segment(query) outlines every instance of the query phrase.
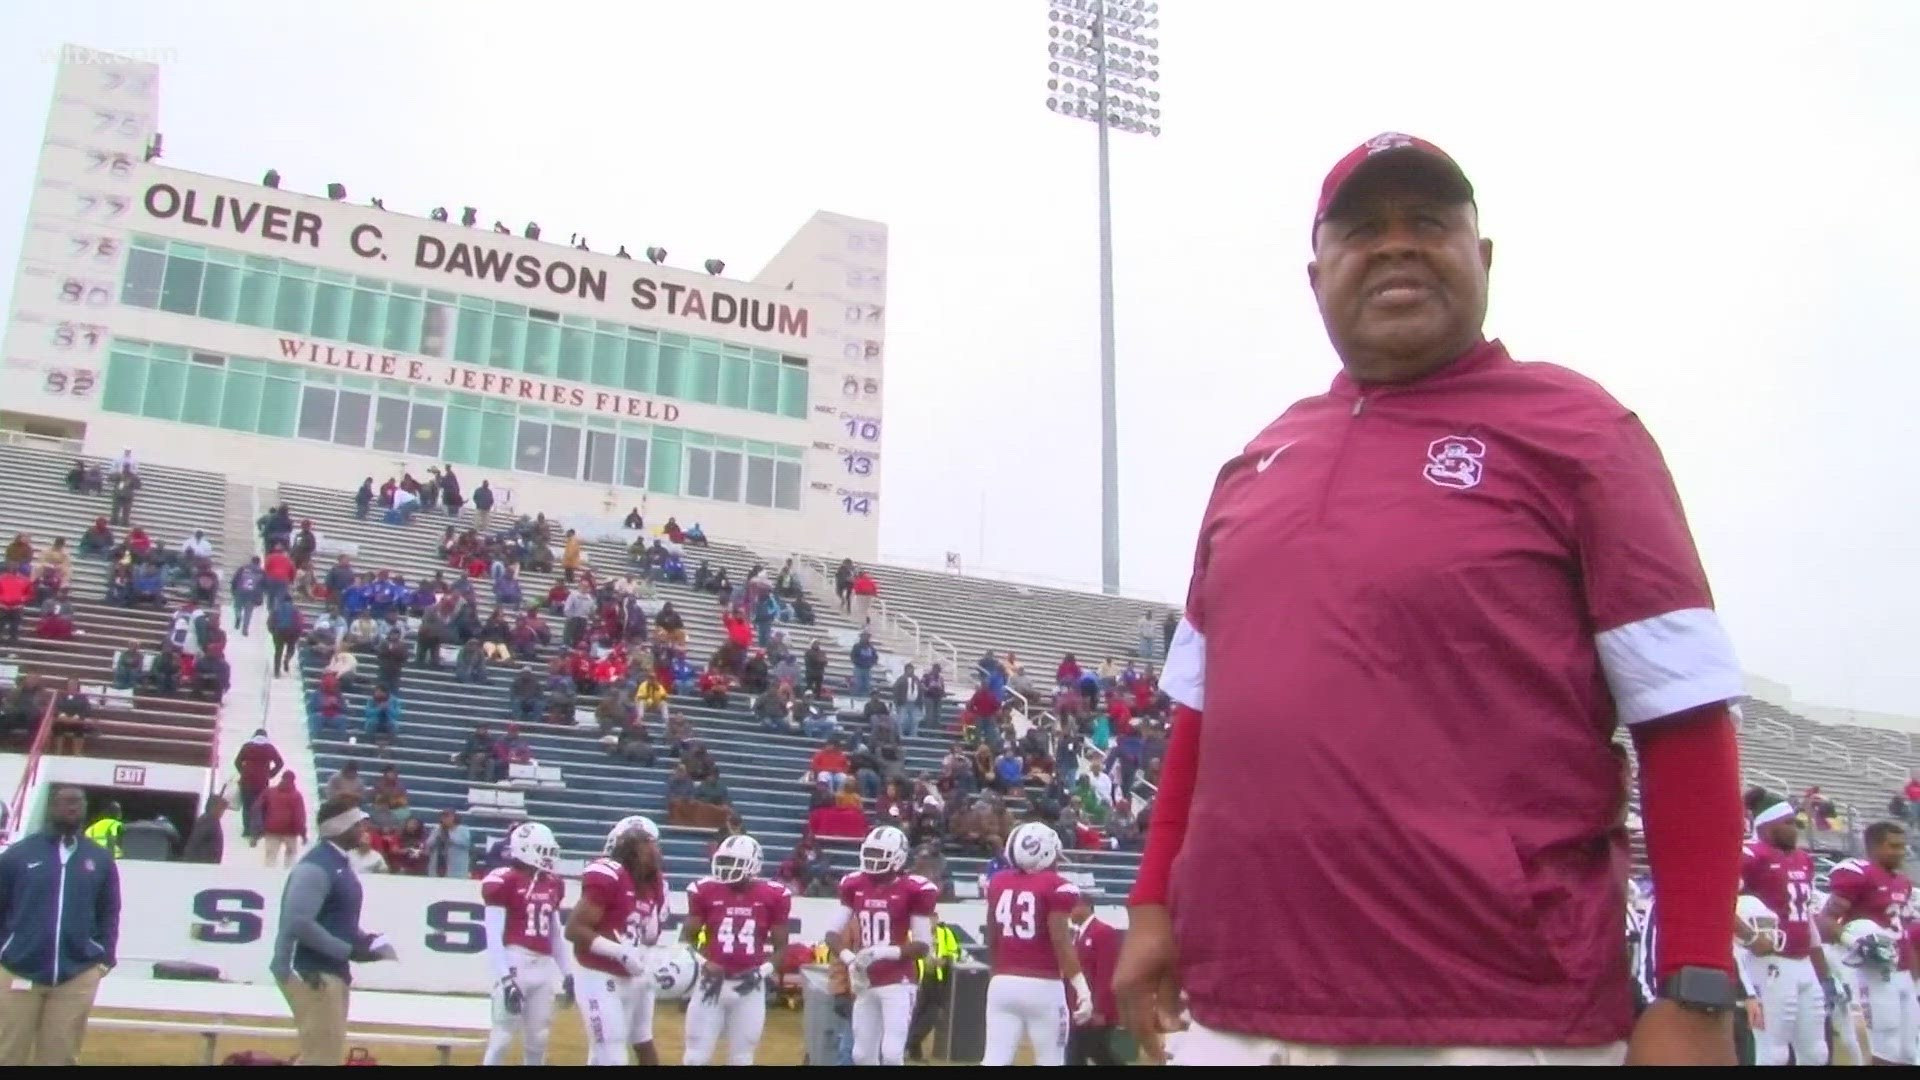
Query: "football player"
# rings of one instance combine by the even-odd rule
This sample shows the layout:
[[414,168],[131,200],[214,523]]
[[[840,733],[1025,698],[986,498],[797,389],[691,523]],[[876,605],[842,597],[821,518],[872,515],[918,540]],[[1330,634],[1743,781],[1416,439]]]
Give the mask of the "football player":
[[1741,915],[1735,931],[1742,950],[1737,956],[1759,994],[1764,1028],[1755,1032],[1756,1065],[1786,1066],[1790,1050],[1794,1065],[1824,1066],[1828,1059],[1825,1031],[1828,1000],[1825,958],[1816,946],[1811,903],[1815,872],[1809,852],[1799,849],[1794,809],[1783,801],[1758,810],[1753,819],[1754,838],[1743,848]]
[[[582,872],[580,896],[570,914],[565,931],[581,973],[575,982],[589,1048],[589,1066],[623,1066],[629,1064],[629,1045],[640,1048],[643,1055],[652,1054],[652,958],[645,943],[657,940],[665,912],[664,883],[659,876],[658,830],[649,819],[632,815],[616,823],[605,840],[603,857],[592,860]],[[655,888],[642,886],[650,876]]]
[[1854,996],[1868,1018],[1870,1051],[1877,1065],[1914,1064],[1917,1017],[1920,1007],[1915,998],[1911,956],[1905,938],[1902,917],[1912,893],[1912,884],[1902,869],[1906,852],[1905,831],[1898,823],[1884,821],[1872,824],[1863,832],[1867,858],[1844,860],[1829,872],[1829,899],[1818,920],[1824,935],[1847,950],[1847,962],[1854,972]]
[[[1855,996],[1855,981],[1848,973],[1846,950],[1837,943],[1823,940],[1818,948],[1824,959],[1825,970],[1834,976],[1830,981],[1831,996],[1829,1022],[1831,1041],[1830,1065],[1862,1065],[1867,1063],[1862,1051],[1865,1020]],[[1816,888],[1811,897],[1811,908],[1816,912],[1824,911],[1829,896]]]
[[699,946],[704,962],[686,1017],[684,1065],[708,1065],[724,1027],[729,1037],[729,1065],[752,1066],[765,1021],[766,991],[772,986],[776,968],[771,958],[782,954],[788,942],[791,893],[780,883],[761,879],[762,849],[758,841],[744,833],[722,839],[711,860],[711,876],[690,885],[683,941]]
[[547,826],[529,821],[515,826],[506,837],[505,852],[509,864],[494,869],[481,881],[487,956],[493,973],[492,1028],[482,1063],[491,1067],[504,1064],[507,1051],[516,1035],[521,1039],[523,1065],[545,1065],[555,1003],[569,974],[559,913],[564,902],[564,886],[557,872],[558,844]]
[[852,1018],[854,1065],[902,1065],[918,984],[918,961],[932,950],[938,887],[922,876],[903,873],[911,847],[904,831],[886,824],[870,831],[860,851],[861,870],[844,876],[839,887],[840,908],[834,924],[841,929],[825,934],[826,948],[846,965],[854,997]]
[[[1003,850],[1010,867],[988,880],[986,930],[992,970],[987,996],[984,1066],[1011,1066],[1023,1033],[1033,1047],[1036,1066],[1063,1066],[1071,1021],[1085,1024],[1092,1016],[1093,1000],[1078,961],[1069,917],[1080,891],[1055,870],[1062,852],[1058,835],[1049,825],[1029,821],[1013,828]],[[1071,985],[1074,996],[1070,1013],[1063,980]]]

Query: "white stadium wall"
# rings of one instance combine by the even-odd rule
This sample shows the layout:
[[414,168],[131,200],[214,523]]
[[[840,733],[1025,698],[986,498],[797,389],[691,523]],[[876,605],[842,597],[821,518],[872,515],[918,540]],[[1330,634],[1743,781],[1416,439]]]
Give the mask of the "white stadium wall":
[[[118,959],[128,970],[157,961],[192,961],[215,966],[229,981],[265,983],[286,871],[128,861],[119,864],[124,899]],[[482,994],[491,986],[478,882],[372,875],[364,878],[362,929],[387,934],[395,945],[400,961],[356,966],[355,986],[375,990]],[[793,942],[819,942],[831,926],[838,904],[834,899],[795,899]],[[943,903],[938,912],[966,941],[982,941],[986,906],[978,901]],[[676,882],[671,901],[675,927],[685,911],[684,882]],[[1124,929],[1125,907],[1100,907],[1101,919]],[[577,895],[577,883],[568,881],[568,903]]]
[[644,502],[649,523],[698,521],[715,537],[774,539],[797,548],[876,556],[883,421],[886,227],[824,211],[813,216],[753,282],[713,276],[512,235],[175,169],[142,159],[158,125],[159,70],[152,64],[96,62],[61,65],[33,195],[0,372],[0,416],[8,427],[78,435],[89,453],[110,454],[130,445],[145,461],[221,472],[245,480],[288,479],[347,487],[452,459],[471,489],[484,477],[528,512],[616,516]]

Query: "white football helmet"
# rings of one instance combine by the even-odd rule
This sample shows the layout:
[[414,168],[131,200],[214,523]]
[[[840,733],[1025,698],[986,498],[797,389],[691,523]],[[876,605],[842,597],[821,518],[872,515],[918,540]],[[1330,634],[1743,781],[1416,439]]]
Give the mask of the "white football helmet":
[[1864,967],[1890,973],[1898,962],[1898,945],[1891,931],[1867,919],[1855,919],[1845,924],[1841,930],[1840,943],[1847,951],[1845,962],[1850,966]]
[[714,879],[729,884],[741,883],[759,877],[762,865],[762,849],[760,843],[748,834],[736,834],[728,837],[721,841],[711,860],[711,874]]
[[861,871],[870,874],[888,874],[900,872],[905,866],[910,850],[909,837],[900,829],[890,825],[883,825],[873,829],[863,841],[860,853]]
[[700,961],[693,951],[683,943],[655,948],[649,957],[648,970],[658,998],[668,1000],[684,999],[690,995],[700,970]]
[[607,835],[603,848],[603,854],[610,856],[622,840],[632,833],[643,833],[657,843],[659,839],[659,829],[648,817],[634,815],[622,818],[614,825]]
[[1058,835],[1051,826],[1038,822],[1027,822],[1016,826],[1009,835],[1004,848],[1004,855],[1010,863],[1021,871],[1032,873],[1052,869],[1061,858],[1062,848]]
[[1758,897],[1750,895],[1740,895],[1736,905],[1736,918],[1753,936],[1753,940],[1765,939],[1775,953],[1785,946],[1785,937],[1776,914]]
[[546,825],[535,822],[523,822],[512,829],[507,836],[506,853],[510,859],[541,872],[556,873],[559,848],[554,835]]

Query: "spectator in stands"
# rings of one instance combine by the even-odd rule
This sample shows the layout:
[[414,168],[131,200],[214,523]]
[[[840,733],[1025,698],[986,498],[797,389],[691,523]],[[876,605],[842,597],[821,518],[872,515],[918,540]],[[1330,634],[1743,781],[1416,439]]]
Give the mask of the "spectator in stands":
[[[694,793],[695,800],[708,806],[720,808],[730,807],[730,794],[721,779],[720,771],[716,765],[708,771],[704,778],[696,782]],[[738,820],[738,815],[733,815],[732,820]]]
[[35,636],[47,640],[64,641],[72,639],[75,635],[74,609],[69,593],[65,588],[61,588],[52,596],[48,598],[42,608],[34,632]]
[[376,499],[372,477],[366,477],[353,496],[354,512],[356,519],[364,520],[368,515],[370,510]]
[[236,754],[233,764],[239,779],[238,789],[242,815],[242,835],[257,846],[261,833],[261,801],[275,776],[285,768],[284,759],[269,738],[265,728],[258,728]]
[[386,874],[391,872],[385,854],[375,847],[375,830],[370,826],[358,830],[357,843],[346,855],[348,864],[358,875],[377,874]]
[[852,692],[855,697],[866,697],[872,690],[872,672],[878,661],[878,651],[872,642],[870,634],[863,630],[849,652],[849,661],[852,668]]
[[286,675],[288,665],[294,658],[304,625],[304,618],[283,588],[271,602],[267,618],[267,628],[273,640],[273,671],[275,678]]
[[390,694],[384,686],[376,686],[365,706],[361,734],[374,739],[376,745],[384,748],[398,739],[402,708],[400,700]]
[[914,665],[910,662],[903,665],[902,673],[895,681],[892,689],[893,711],[897,719],[900,733],[908,738],[917,736],[924,712],[924,697],[922,680],[916,675]]
[[655,764],[656,754],[649,731],[645,725],[640,723],[629,723],[614,732],[610,753],[615,759],[649,768]]
[[228,808],[225,788],[209,796],[201,812],[194,820],[179,855],[182,862],[217,865],[222,861],[224,853],[224,834],[223,817]]
[[441,810],[437,821],[425,839],[427,876],[463,879],[469,877],[472,837],[470,830],[460,822],[458,815],[451,807]]
[[326,738],[342,740],[348,738],[346,715],[347,706],[341,676],[329,670],[322,672],[316,687],[308,696],[307,703],[310,738]]
[[856,573],[855,566],[851,558],[844,558],[836,569],[834,579],[836,597],[842,612],[850,613],[852,609],[852,586]]
[[254,811],[264,842],[264,858],[266,866],[290,867],[307,840],[307,816],[303,798],[295,783],[295,773],[283,769],[278,775],[278,780],[262,794]]
[[677,804],[689,801],[694,798],[695,784],[685,762],[675,764],[667,782],[665,794],[670,811]]
[[154,692],[164,694],[173,694],[179,691],[184,672],[181,651],[170,642],[163,642],[155,655],[147,674],[147,683]]
[[836,737],[826,741],[818,748],[810,760],[809,773],[813,780],[826,785],[830,792],[837,794],[851,780],[852,768],[849,758]]
[[1003,794],[1011,793],[1021,786],[1025,777],[1025,766],[1016,748],[1012,743],[1008,743],[995,763],[993,786]]
[[401,630],[396,627],[388,632],[385,641],[379,645],[376,655],[378,672],[376,681],[378,686],[394,694],[399,692],[407,662],[411,654]]
[[754,715],[764,730],[781,734],[799,734],[801,726],[793,716],[794,705],[791,689],[784,683],[756,697],[754,705]]
[[31,741],[35,728],[50,696],[43,693],[39,676],[30,673],[20,675],[13,687],[0,697],[0,740],[24,743]]
[[530,665],[523,665],[516,674],[509,691],[508,700],[509,717],[518,721],[529,722],[538,718],[544,710],[544,696],[541,679]]
[[112,685],[119,690],[134,690],[142,680],[146,663],[146,657],[140,649],[137,641],[129,640],[124,648],[117,653],[114,662],[111,677]]
[[32,585],[26,574],[19,569],[10,559],[8,565],[0,570],[0,633],[4,633],[9,642],[19,641],[21,623],[27,606],[32,597]]
[[39,565],[41,573],[52,577],[55,589],[63,586],[67,583],[71,568],[71,557],[66,547],[65,537],[56,537],[48,548],[40,554]]
[[224,655],[224,648],[214,644],[195,662],[189,693],[196,699],[208,698],[217,703],[223,701],[231,681],[231,667]]
[[470,732],[462,749],[453,756],[454,763],[464,769],[468,782],[495,783],[505,775],[501,760],[495,753],[495,739],[486,723],[481,722]]
[[397,875],[425,876],[429,867],[428,832],[424,822],[416,817],[408,817],[400,825],[388,844],[386,854],[389,871]]
[[34,562],[34,549],[28,533],[17,533],[5,549],[4,560],[8,567],[19,569],[25,572],[30,572]]
[[99,517],[81,536],[78,546],[79,553],[84,557],[104,558],[109,556],[115,546],[115,536],[105,517]]
[[[282,545],[269,547],[269,552],[263,561],[263,586],[265,595],[269,602],[283,596],[290,595],[291,587],[297,571],[295,564]],[[330,595],[340,595],[329,583]]]
[[264,573],[259,556],[252,556],[248,563],[235,570],[229,581],[229,589],[233,604],[233,617],[236,628],[244,637],[249,634],[253,611],[262,601],[264,590]]
[[461,645],[456,656],[453,677],[456,682],[475,685],[484,685],[488,683],[488,666],[486,653],[479,638],[471,638]]
[[70,676],[56,699],[53,733],[54,753],[76,757],[83,753],[86,740],[93,732],[94,726],[92,720],[93,702],[83,690],[78,676]]

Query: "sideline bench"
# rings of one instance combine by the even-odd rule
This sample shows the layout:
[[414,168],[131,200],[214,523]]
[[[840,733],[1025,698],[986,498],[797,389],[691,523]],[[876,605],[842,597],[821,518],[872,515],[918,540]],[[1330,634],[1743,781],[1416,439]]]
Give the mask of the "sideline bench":
[[[198,1034],[205,1042],[204,1064],[215,1064],[218,1038],[223,1035],[263,1038],[297,1038],[286,1001],[276,986],[225,982],[151,979],[111,976],[101,981],[95,1008],[192,1014],[204,1020],[157,1020],[132,1017],[90,1018],[88,1027]],[[431,1046],[438,1050],[440,1065],[448,1065],[453,1048],[483,1047],[490,1031],[490,1004],[486,998],[449,995],[425,995],[357,990],[349,997],[348,1041],[369,1044]],[[447,1034],[406,1034],[364,1030],[364,1024],[392,1025],[398,1022],[417,1027],[445,1029]],[[258,1021],[277,1021],[290,1026],[268,1026]]]

